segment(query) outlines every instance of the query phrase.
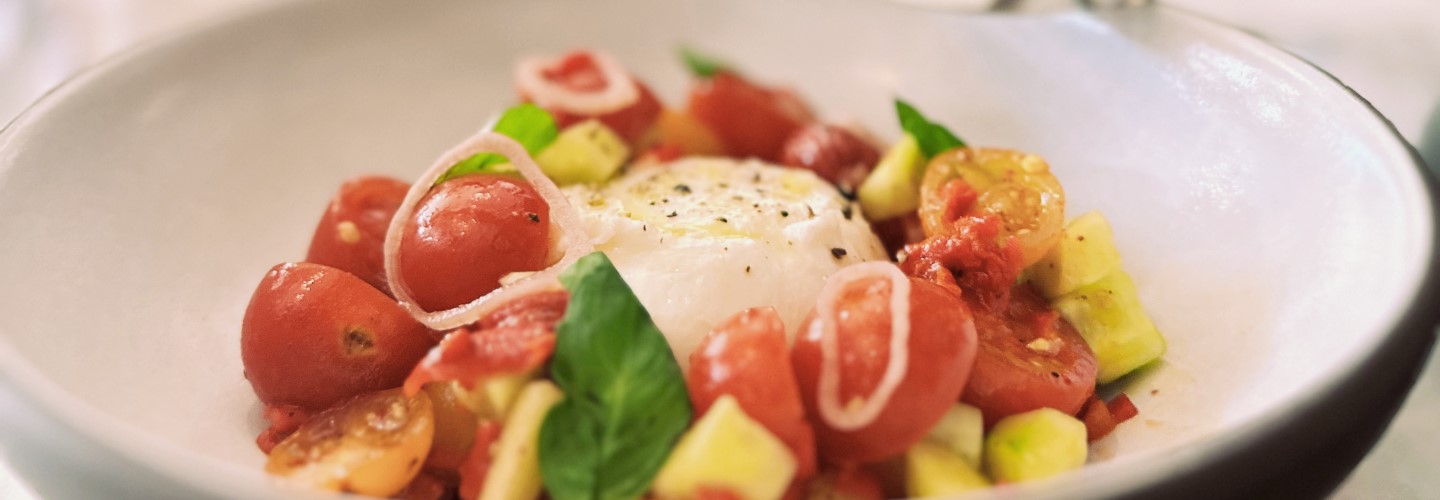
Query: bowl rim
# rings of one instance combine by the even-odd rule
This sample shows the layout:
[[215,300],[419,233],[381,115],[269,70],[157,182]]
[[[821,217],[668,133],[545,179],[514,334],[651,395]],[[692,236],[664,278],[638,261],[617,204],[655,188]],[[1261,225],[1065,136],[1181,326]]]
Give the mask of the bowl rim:
[[[1163,460],[1126,464],[1127,470],[1094,463],[1083,469],[1092,473],[1066,474],[1047,480],[989,490],[983,496],[1108,497],[1193,496],[1217,491],[1237,494],[1263,480],[1253,474],[1256,461],[1275,458],[1280,435],[1304,435],[1313,430],[1332,430],[1326,425],[1315,425],[1335,401],[1366,392],[1366,387],[1381,371],[1396,383],[1405,383],[1399,397],[1408,393],[1418,374],[1417,363],[1424,360],[1435,340],[1435,330],[1440,318],[1440,284],[1440,183],[1413,147],[1375,107],[1339,79],[1309,61],[1250,32],[1181,8],[1155,2],[1142,8],[1209,30],[1206,34],[1224,38],[1238,49],[1266,60],[1271,67],[1318,74],[1317,82],[1337,86],[1343,93],[1334,104],[1359,105],[1366,119],[1352,121],[1358,130],[1372,130],[1388,138],[1417,177],[1427,209],[1413,215],[1429,217],[1429,257],[1405,307],[1393,317],[1388,329],[1365,346],[1370,349],[1340,360],[1341,369],[1330,372],[1286,401],[1262,412],[1228,432],[1203,439]],[[79,439],[114,455],[132,461],[180,486],[215,496],[268,496],[282,490],[290,495],[317,496],[314,492],[293,488],[276,479],[255,481],[265,474],[233,463],[201,455],[114,418],[68,393],[21,355],[7,340],[0,336],[0,383],[12,387],[17,397]],[[188,42],[220,28],[259,22],[274,17],[302,15],[323,2],[312,0],[279,0],[251,4],[131,46],[73,74],[35,100],[0,129],[0,156],[6,156],[17,136],[72,93],[139,58]],[[1198,478],[1228,477],[1232,474],[1247,475],[1249,480],[1207,491],[1186,490],[1203,484]],[[954,12],[895,0],[888,0],[892,5],[949,15]],[[1388,426],[1393,410],[1380,425]],[[1280,454],[1294,459],[1300,452]],[[0,176],[9,167],[0,164]],[[1308,82],[1313,76],[1297,75]]]

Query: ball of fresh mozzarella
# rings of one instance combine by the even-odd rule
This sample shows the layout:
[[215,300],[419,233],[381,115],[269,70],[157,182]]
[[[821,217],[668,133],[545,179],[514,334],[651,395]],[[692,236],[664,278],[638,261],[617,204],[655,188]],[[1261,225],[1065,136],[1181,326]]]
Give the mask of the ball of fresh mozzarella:
[[682,366],[688,366],[688,357],[707,332],[728,317],[749,307],[772,306],[778,311],[792,337],[803,317],[814,307],[817,292],[832,273],[849,264],[886,258],[883,247],[854,203],[812,172],[747,161],[712,158],[690,158],[664,165],[636,168],[600,187],[570,187],[566,193],[581,214],[596,248],[606,253],[664,333]]

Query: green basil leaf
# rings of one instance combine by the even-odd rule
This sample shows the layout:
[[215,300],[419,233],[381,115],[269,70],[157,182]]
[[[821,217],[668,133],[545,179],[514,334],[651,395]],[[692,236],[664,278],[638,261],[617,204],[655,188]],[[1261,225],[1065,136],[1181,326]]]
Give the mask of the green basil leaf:
[[583,257],[559,276],[570,295],[569,307],[557,328],[556,341],[550,374],[565,393],[565,399],[549,412],[540,430],[539,459],[542,478],[549,496],[557,500],[632,500],[646,492],[682,432],[690,423],[692,412],[684,379],[667,341],[605,254],[597,252]]
[[681,57],[684,63],[695,76],[702,78],[708,78],[717,73],[730,71],[728,65],[721,61],[712,57],[695,51],[687,47],[681,47],[680,52]]
[[[554,119],[547,111],[533,104],[526,103],[512,107],[505,111],[495,124],[492,130],[514,139],[526,148],[527,152],[532,156],[537,154],[554,141],[558,134],[558,128]],[[436,184],[461,176],[476,173],[491,173],[504,172],[494,167],[508,162],[503,156],[491,153],[479,153],[457,163],[438,179]]]
[[897,113],[902,129],[915,138],[922,152],[927,159],[947,150],[966,146],[965,142],[956,136],[943,126],[930,121],[911,105],[902,100],[897,98],[895,104]]

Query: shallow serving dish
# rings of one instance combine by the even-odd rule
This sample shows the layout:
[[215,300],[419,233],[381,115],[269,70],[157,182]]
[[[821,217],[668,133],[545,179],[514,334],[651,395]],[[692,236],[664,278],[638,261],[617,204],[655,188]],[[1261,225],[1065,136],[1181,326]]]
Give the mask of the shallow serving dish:
[[275,263],[300,258],[323,203],[343,178],[372,171],[408,178],[514,98],[508,73],[516,55],[590,45],[610,50],[675,104],[687,79],[674,51],[682,41],[722,55],[763,80],[790,83],[836,120],[855,119],[892,138],[897,132],[888,99],[902,94],[976,144],[1026,149],[1046,156],[1066,188],[1072,217],[1092,208],[1105,211],[1146,305],[1171,343],[1164,364],[1122,383],[1143,413],[1093,449],[1095,463],[1077,473],[1008,489],[1010,493],[1076,497],[1155,495],[1204,496],[1252,492],[1303,457],[1326,453],[1344,440],[1354,452],[1316,472],[1316,489],[1329,489],[1371,443],[1409,387],[1436,325],[1436,207],[1433,184],[1407,146],[1366,103],[1313,67],[1239,32],[1162,7],[1019,17],[968,15],[877,1],[715,2],[448,2],[425,5],[365,0],[290,4],[258,12],[109,61],[59,88],[0,133],[0,432],[9,459],[45,496],[270,496],[297,493],[266,477],[253,438],[261,426],[259,406],[241,372],[238,337],[241,314],[257,280]]

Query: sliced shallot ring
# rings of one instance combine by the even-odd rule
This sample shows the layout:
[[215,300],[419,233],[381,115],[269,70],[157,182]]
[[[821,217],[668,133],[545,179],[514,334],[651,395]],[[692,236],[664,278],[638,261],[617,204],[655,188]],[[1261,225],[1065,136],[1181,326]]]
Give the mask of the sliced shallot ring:
[[[818,295],[815,320],[811,325],[811,335],[818,333],[821,340],[821,363],[817,394],[817,401],[822,418],[831,428],[842,431],[854,431],[869,425],[875,420],[888,404],[908,370],[910,323],[910,306],[911,282],[893,262],[873,261],[856,264],[843,268],[830,277]],[[850,285],[866,279],[885,279],[891,282],[890,298],[891,324],[889,358],[882,376],[871,396],[861,399],[861,405],[853,408],[841,401],[840,388],[840,366],[837,309],[841,296]]]
[[515,85],[523,95],[542,108],[560,110],[581,115],[598,116],[625,108],[636,102],[640,96],[636,83],[619,63],[604,53],[597,51],[589,51],[590,56],[606,82],[604,90],[597,92],[578,92],[549,80],[544,76],[546,69],[556,61],[538,57],[523,58],[516,64]]
[[[448,330],[472,323],[515,297],[562,287],[557,278],[559,273],[593,250],[578,213],[559,189],[538,167],[522,145],[507,136],[494,132],[488,127],[443,154],[410,188],[388,227],[384,244],[384,262],[387,281],[400,306],[418,321],[435,330]],[[506,157],[549,205],[552,235],[559,234],[549,250],[551,254],[547,261],[556,261],[553,265],[524,277],[455,308],[434,312],[426,311],[417,305],[400,272],[399,262],[400,246],[404,232],[420,203],[439,178],[455,164],[479,153],[494,153]],[[561,253],[557,262],[555,252]]]

